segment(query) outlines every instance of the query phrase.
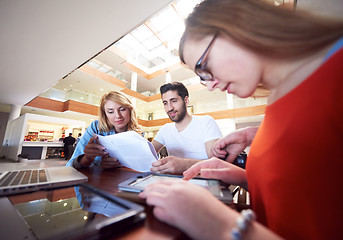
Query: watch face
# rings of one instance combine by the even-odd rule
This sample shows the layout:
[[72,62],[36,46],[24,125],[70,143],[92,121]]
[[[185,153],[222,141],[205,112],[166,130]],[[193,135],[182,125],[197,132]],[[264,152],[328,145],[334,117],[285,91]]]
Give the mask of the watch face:
[[237,156],[237,157],[233,162],[233,164],[240,167],[245,169],[246,165],[247,154],[244,152],[242,152],[242,153]]

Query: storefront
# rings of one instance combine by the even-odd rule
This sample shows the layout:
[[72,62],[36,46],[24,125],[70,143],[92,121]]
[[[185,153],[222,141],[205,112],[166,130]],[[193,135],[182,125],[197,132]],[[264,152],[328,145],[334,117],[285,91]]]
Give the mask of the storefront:
[[7,157],[11,159],[18,160],[21,158],[30,159],[38,159],[57,158],[64,157],[63,152],[63,138],[71,133],[76,139],[79,132],[84,133],[86,122],[61,118],[31,114],[25,114],[9,123],[9,133],[6,133],[5,139],[7,144]]

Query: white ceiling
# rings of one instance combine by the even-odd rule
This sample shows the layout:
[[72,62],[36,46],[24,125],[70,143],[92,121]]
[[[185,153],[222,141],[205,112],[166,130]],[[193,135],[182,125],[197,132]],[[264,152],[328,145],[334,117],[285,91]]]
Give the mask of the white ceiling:
[[[99,1],[83,0],[66,1],[36,0],[27,1],[23,0],[6,0],[0,2],[0,38],[1,42],[0,49],[1,62],[0,67],[1,77],[0,100],[0,111],[9,111],[8,105],[23,105],[52,87],[66,92],[72,89],[101,97],[105,92],[121,89],[115,85],[75,69],[82,65],[95,56],[94,59],[119,71],[123,74],[127,82],[126,87],[131,88],[130,82],[132,71],[122,64],[125,59],[112,52],[108,47],[151,17],[157,11],[170,3],[170,0],[103,0]],[[190,104],[203,106],[210,111],[214,111],[226,109],[226,93],[218,90],[210,93],[204,86],[203,90],[190,92]],[[22,107],[21,113],[31,113],[86,121],[89,124],[96,116],[67,111],[62,113],[29,107]],[[147,92],[158,93],[159,87],[166,82],[166,76],[162,75],[149,80],[138,74],[137,92]],[[160,100],[148,103],[137,99],[137,111],[150,111],[158,109],[163,113],[164,109]],[[195,76],[193,72],[185,67],[171,72],[172,81],[184,81]]]
[[1,60],[0,69],[1,75],[0,104],[23,105],[53,86],[66,75],[108,46],[142,23],[154,13],[170,2],[172,0],[101,0],[97,1],[89,0],[61,0],[57,1],[49,0],[1,0],[0,5],[0,52]]
[[[171,0],[72,0],[61,0],[57,1],[49,0],[0,0],[0,55],[1,59],[0,70],[0,111],[10,112],[9,104],[22,106],[51,87],[65,91],[72,89],[92,94],[99,97],[109,90],[120,90],[116,86],[80,71],[73,71],[93,57],[97,60],[121,72],[127,81],[126,87],[130,88],[131,70],[122,65],[123,59],[108,49],[99,54],[98,53],[108,47],[147,20],[160,9],[172,2]],[[226,100],[226,94],[217,90],[211,93],[205,89],[191,93],[190,100],[191,105],[199,104],[215,111],[220,106],[225,108]],[[343,8],[342,0],[321,1],[317,0],[298,0],[298,6],[328,15],[342,17],[339,13]],[[28,107],[22,107],[22,113],[32,113],[81,120],[92,121],[94,116],[67,111],[63,113]],[[164,75],[148,80],[138,74],[137,92],[148,92],[156,93],[158,89],[166,80]],[[185,68],[170,72],[173,81],[183,81],[195,76],[193,72]],[[147,102],[137,100],[137,107],[143,110],[150,109],[159,109],[163,112],[161,101]],[[235,119],[235,122],[246,122],[252,119]],[[235,99],[240,102],[245,100]]]

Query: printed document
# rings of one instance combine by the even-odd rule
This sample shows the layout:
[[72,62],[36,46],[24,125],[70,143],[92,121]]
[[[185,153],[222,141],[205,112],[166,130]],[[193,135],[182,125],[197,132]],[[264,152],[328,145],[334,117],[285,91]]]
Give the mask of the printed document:
[[119,133],[112,135],[106,136],[102,136],[98,135],[98,139],[100,144],[104,147],[111,157],[115,158],[124,166],[135,170],[141,172],[148,172],[152,166],[152,163],[158,160],[157,154],[153,146],[150,142],[135,131],[129,131],[125,132]]

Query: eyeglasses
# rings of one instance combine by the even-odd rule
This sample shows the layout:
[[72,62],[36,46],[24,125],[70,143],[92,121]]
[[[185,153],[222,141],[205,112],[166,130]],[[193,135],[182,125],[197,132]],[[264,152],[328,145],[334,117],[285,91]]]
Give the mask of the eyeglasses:
[[206,82],[208,81],[212,81],[213,80],[213,76],[211,72],[206,68],[207,66],[206,58],[207,58],[209,51],[214,41],[218,35],[218,33],[216,33],[211,41],[205,51],[200,58],[196,64],[195,68],[195,72],[200,78],[200,83],[206,86]]

